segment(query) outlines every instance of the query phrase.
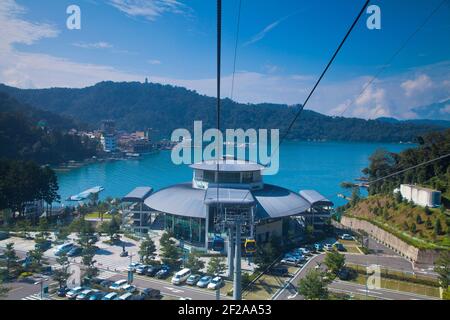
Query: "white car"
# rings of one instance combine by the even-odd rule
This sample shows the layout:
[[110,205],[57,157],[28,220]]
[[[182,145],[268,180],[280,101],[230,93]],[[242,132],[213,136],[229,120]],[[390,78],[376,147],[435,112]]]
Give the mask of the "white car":
[[119,280],[113,283],[109,288],[111,290],[119,290],[124,286],[127,284],[127,280],[123,279],[121,280]]
[[292,257],[286,257],[283,259],[281,261],[282,264],[292,265],[296,265],[295,266],[301,263],[302,261],[302,260],[296,257],[290,256]]
[[311,255],[311,253],[308,249],[304,248],[298,248],[296,249],[292,252],[300,253],[302,255]]
[[222,286],[223,285],[223,281],[221,277],[216,277],[211,280],[212,281],[208,284],[207,288],[212,290],[216,290]]
[[324,246],[324,250],[329,251],[333,251],[333,245],[331,244],[325,244]]
[[341,234],[341,239],[344,240],[354,240],[354,237],[349,234],[343,234],[342,236]]
[[90,289],[85,289],[87,290],[84,290],[76,296],[76,300],[88,300],[90,296],[91,295],[95,292],[94,291]]
[[128,267],[128,271],[135,272],[137,268],[141,266],[143,264],[139,263],[135,262],[136,263],[131,263]]
[[69,299],[75,299],[77,295],[81,293],[84,290],[86,290],[82,287],[76,287],[72,289],[66,293],[66,297]]
[[133,293],[137,291],[137,290],[136,286],[128,284],[124,284],[126,285],[123,285],[120,289],[127,292]]

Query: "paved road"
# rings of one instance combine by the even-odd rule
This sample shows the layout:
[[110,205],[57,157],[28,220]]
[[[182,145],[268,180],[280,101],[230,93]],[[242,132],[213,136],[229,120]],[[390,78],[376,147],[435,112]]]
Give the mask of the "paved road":
[[341,281],[335,281],[328,287],[332,291],[342,292],[350,294],[356,294],[363,295],[367,294],[368,296],[375,297],[379,299],[390,300],[440,300],[437,298],[426,296],[418,295],[413,293],[394,291],[396,290],[382,289],[367,289],[366,286],[354,283]]
[[[402,292],[386,289],[379,289],[366,291],[366,287],[365,286],[349,282],[339,281],[335,281],[328,287],[333,291],[343,292],[351,294],[366,294],[375,298],[391,300],[437,300],[436,298],[414,294],[412,293]],[[367,256],[346,254],[346,262],[364,265],[377,264],[387,267],[405,271],[408,270],[413,270],[410,262],[401,257],[368,255]],[[273,298],[275,300],[280,300],[303,299],[303,297],[297,294],[297,282],[306,275],[309,270],[321,264],[325,257],[324,253],[313,257],[290,279],[285,288],[279,291]]]

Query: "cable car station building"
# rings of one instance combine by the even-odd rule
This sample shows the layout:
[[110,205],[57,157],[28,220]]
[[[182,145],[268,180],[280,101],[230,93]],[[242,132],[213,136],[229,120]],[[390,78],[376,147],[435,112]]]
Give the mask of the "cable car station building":
[[143,202],[155,217],[163,218],[164,229],[171,232],[178,239],[198,248],[207,249],[211,247],[210,243],[215,236],[226,237],[226,222],[235,219],[239,219],[241,226],[241,233],[243,238],[252,238],[261,243],[267,241],[272,234],[281,237],[287,234],[286,223],[290,217],[308,215],[314,205],[301,195],[287,189],[274,185],[264,183],[262,173],[264,167],[256,163],[240,160],[212,160],[190,165],[193,170],[193,178],[191,182],[174,185],[155,192],[146,197]]

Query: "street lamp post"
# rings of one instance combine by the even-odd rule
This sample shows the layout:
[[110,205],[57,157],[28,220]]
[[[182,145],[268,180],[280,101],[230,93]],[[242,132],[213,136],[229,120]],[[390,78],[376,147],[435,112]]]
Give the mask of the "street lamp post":
[[41,278],[41,279],[33,284],[37,285],[40,285],[40,299],[43,300],[44,296],[44,281],[48,281],[48,278]]

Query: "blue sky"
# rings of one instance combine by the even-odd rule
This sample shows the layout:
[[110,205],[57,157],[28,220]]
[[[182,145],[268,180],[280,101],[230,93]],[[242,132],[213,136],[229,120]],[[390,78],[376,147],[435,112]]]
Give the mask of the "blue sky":
[[[152,81],[183,86],[208,95],[215,95],[215,0],[3,0],[0,9],[0,54],[0,82],[24,88],[65,87],[85,87],[103,80],[124,81],[143,81],[146,76]],[[365,83],[377,72],[442,0],[381,0],[372,2],[381,8],[381,30],[370,30],[365,26],[368,15],[364,15],[351,36],[308,107],[326,114],[372,118],[380,116],[393,116],[401,118],[415,118],[412,108],[448,99],[450,95],[450,2],[448,0],[363,95],[358,95]],[[363,4],[363,0],[327,0],[309,1],[287,0],[242,0],[241,30],[239,37],[235,91],[234,98],[241,102],[301,103]],[[223,89],[225,96],[230,93],[237,15],[239,0],[223,0]],[[82,30],[67,30],[66,25],[66,8],[73,3],[81,7]]]

